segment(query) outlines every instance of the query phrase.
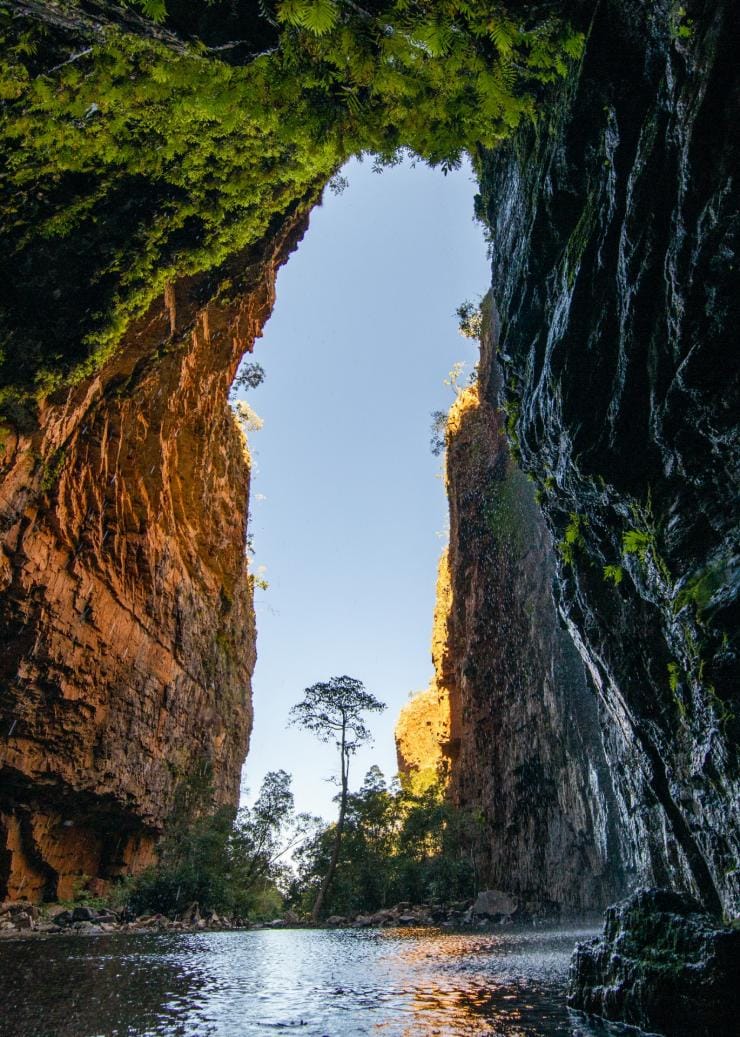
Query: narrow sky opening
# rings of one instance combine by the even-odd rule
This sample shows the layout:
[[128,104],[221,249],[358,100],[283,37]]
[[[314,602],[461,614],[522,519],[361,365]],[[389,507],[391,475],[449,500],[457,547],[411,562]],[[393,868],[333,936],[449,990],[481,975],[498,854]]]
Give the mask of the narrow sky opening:
[[449,408],[454,393],[443,382],[454,363],[465,360],[465,378],[476,361],[475,344],[459,335],[455,309],[466,299],[479,300],[490,278],[482,229],[473,220],[474,179],[469,165],[448,176],[411,161],[377,175],[369,162],[351,161],[344,171],[350,186],[340,195],[327,194],[300,246],[278,276],[276,308],[252,357],[266,369],[265,383],[243,396],[264,420],[264,429],[249,435],[254,464],[250,526],[256,555],[269,589],[256,591],[258,659],[254,682],[255,727],[242,783],[254,796],[266,771],[282,768],[293,774],[297,808],[332,817],[335,788],[325,780],[337,771],[336,751],[304,732],[286,728],[288,712],[309,684],[345,673],[359,679],[389,707],[384,715],[371,718],[376,741],[355,758],[350,782],[355,789],[373,762],[390,778],[396,771],[393,726],[410,693],[425,687],[431,674],[430,640],[437,562],[446,540],[447,514],[439,461],[429,449],[431,411]]

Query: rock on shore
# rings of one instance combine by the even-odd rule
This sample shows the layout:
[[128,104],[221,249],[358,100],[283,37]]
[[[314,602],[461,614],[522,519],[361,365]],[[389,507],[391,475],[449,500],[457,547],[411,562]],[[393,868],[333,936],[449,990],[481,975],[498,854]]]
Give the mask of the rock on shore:
[[[290,910],[269,921],[253,922],[248,919],[218,914],[212,911],[201,911],[197,903],[191,904],[173,918],[160,913],[134,917],[125,908],[120,910],[83,904],[75,905],[53,904],[40,907],[26,900],[0,903],[0,938],[39,934],[174,931],[194,932],[208,930],[293,927],[298,928],[312,927],[314,923]],[[446,929],[471,928],[485,929],[495,925],[508,925],[514,923],[557,921],[543,912],[534,915],[519,907],[512,894],[495,890],[484,890],[475,899],[445,904],[414,904],[404,902],[373,912],[330,916],[321,924],[330,928],[387,928],[438,927]]]
[[0,938],[39,934],[103,933],[170,930],[179,931],[197,931],[209,929],[231,929],[244,927],[249,928],[249,923],[242,920],[223,917],[214,912],[205,912],[201,914],[196,905],[190,905],[174,919],[160,913],[133,917],[125,910],[115,910],[105,907],[96,908],[88,905],[66,906],[62,904],[46,905],[41,908],[34,904],[24,901],[0,903]]

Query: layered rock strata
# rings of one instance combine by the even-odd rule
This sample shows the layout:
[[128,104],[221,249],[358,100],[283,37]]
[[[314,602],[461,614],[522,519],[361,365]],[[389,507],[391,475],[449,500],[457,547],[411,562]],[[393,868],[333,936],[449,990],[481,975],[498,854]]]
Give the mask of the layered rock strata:
[[582,67],[548,110],[547,122],[482,160],[479,213],[491,226],[494,298],[500,324],[499,349],[510,428],[524,468],[537,481],[549,527],[558,546],[557,604],[599,692],[605,725],[605,744],[619,804],[619,825],[630,872],[643,882],[685,889],[712,912],[736,915],[740,906],[740,790],[738,766],[738,447],[737,437],[740,204],[737,187],[740,142],[735,131],[740,89],[735,49],[740,27],[737,4],[722,1],[686,5],[605,0],[595,8]]
[[276,270],[303,234],[305,219],[296,214],[271,231],[261,245],[234,257],[217,271],[179,281],[128,330],[114,357],[93,377],[41,403],[34,428],[11,433],[0,462],[0,682],[0,897],[48,898],[69,896],[76,885],[132,871],[146,864],[182,784],[195,781],[212,790],[213,805],[235,804],[252,721],[250,680],[255,660],[254,612],[245,546],[249,485],[248,453],[228,403],[228,391],[243,353],[251,348],[271,310]]
[[[481,816],[483,833],[477,862],[480,884],[510,891],[524,910],[579,912],[601,908],[621,890],[620,850],[614,827],[613,799],[596,716],[596,700],[568,634],[558,626],[551,588],[554,564],[549,536],[534,499],[533,488],[513,461],[505,434],[505,417],[492,401],[498,388],[489,321],[484,332],[479,381],[460,394],[448,417],[446,476],[450,515],[450,544],[441,564],[433,639],[434,687],[411,702],[402,713],[396,733],[401,769],[419,772],[434,766],[449,779],[449,794],[457,805],[473,809]],[[434,731],[441,736],[426,756],[419,751]]]

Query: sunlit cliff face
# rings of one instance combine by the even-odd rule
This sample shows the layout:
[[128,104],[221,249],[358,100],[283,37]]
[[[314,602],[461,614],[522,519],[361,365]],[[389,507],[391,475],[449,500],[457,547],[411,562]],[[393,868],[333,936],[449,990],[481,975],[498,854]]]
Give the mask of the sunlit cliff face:
[[440,778],[447,785],[456,754],[456,727],[454,723],[450,688],[444,683],[451,662],[448,658],[447,622],[452,603],[448,557],[446,549],[439,562],[432,639],[432,659],[436,676],[427,691],[415,694],[403,708],[396,723],[395,735],[399,772],[421,785]]
[[0,666],[8,690],[2,705],[5,737],[0,745],[0,892],[34,900],[68,896],[93,879],[99,891],[109,879],[146,867],[182,783],[202,774],[212,786],[213,806],[235,804],[252,721],[250,682],[255,659],[254,615],[245,546],[250,469],[227,397],[239,361],[259,333],[273,303],[275,271],[303,233],[304,219],[294,216],[257,249],[236,257],[220,272],[221,280],[192,278],[171,287],[129,331],[126,344],[92,379],[42,406],[37,430],[18,436],[3,458],[2,541],[0,628],[7,645]]

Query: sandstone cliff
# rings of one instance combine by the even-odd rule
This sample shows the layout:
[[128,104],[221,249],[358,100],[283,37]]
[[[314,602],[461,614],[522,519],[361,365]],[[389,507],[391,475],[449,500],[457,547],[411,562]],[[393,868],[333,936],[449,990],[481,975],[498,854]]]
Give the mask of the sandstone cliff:
[[245,547],[250,464],[226,398],[240,359],[258,336],[272,306],[276,270],[302,235],[305,219],[294,215],[275,228],[260,245],[232,258],[216,272],[179,281],[130,328],[115,355],[96,375],[42,403],[33,428],[9,435],[0,462],[0,682],[0,897],[63,897],[89,878],[107,879],[146,865],[180,784],[198,773],[211,779],[215,804],[235,804],[252,721],[250,680],[255,660],[254,614]]
[[549,537],[534,499],[533,489],[511,458],[504,427],[505,417],[492,402],[497,383],[490,320],[485,324],[479,383],[460,393],[449,414],[447,429],[446,480],[450,513],[450,542],[440,566],[433,636],[434,686],[403,709],[395,735],[402,770],[423,771],[435,766],[448,778],[450,796],[458,805],[477,809],[484,821],[483,851],[477,864],[481,883],[514,892],[522,905],[577,911],[600,908],[622,888],[611,786],[598,728],[595,700],[569,636],[558,627],[551,590],[554,565]]
[[447,636],[447,623],[452,605],[449,560],[447,549],[439,560],[432,640],[432,659],[435,676],[430,687],[425,691],[416,693],[400,712],[394,730],[399,773],[408,776],[418,776],[422,783],[431,780],[441,780],[447,784],[459,747],[458,716],[453,728],[450,691],[454,662],[450,657]]

